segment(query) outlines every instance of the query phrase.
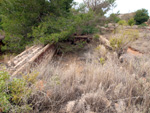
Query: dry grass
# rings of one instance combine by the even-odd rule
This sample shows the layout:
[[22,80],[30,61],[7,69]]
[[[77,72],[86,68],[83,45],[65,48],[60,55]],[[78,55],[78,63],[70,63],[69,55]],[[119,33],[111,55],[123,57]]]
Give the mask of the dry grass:
[[3,54],[5,55],[1,55],[0,58],[0,62],[6,63],[10,60],[14,58],[15,54]]
[[[116,55],[107,53],[107,59],[104,65],[101,64],[99,60],[100,57],[97,52],[93,53],[93,54],[89,53],[85,54],[87,60],[81,65],[73,61],[69,64],[69,68],[65,68],[60,64],[61,60],[57,61],[57,63],[50,62],[48,66],[40,68],[41,75],[40,73],[39,77],[40,81],[38,83],[34,88],[35,90],[31,98],[30,103],[32,103],[34,108],[34,112],[43,112],[49,111],[57,113],[150,113],[150,88],[149,69],[150,65],[148,57],[144,58],[139,58],[137,63],[137,59],[130,61],[130,65],[128,67],[126,63],[120,64],[119,60],[117,59]],[[141,74],[146,73],[144,76]]]

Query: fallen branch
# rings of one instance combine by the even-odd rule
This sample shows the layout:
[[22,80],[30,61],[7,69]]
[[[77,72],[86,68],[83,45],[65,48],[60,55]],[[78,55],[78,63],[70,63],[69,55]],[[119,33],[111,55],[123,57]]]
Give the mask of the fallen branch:
[[109,39],[108,41],[105,37],[101,36],[99,37],[101,38],[99,38],[101,42],[107,49],[112,50],[112,47],[110,45]]

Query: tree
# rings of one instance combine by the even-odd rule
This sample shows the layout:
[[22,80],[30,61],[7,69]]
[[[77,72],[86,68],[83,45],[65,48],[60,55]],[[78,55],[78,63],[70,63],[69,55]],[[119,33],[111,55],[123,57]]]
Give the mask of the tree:
[[118,16],[119,14],[112,13],[109,18],[108,18],[110,22],[117,23],[121,20]]
[[5,46],[2,48],[5,50],[9,50],[15,52],[13,51],[23,50],[27,44],[33,43],[33,41],[41,42],[45,44],[50,43],[56,43],[60,41],[68,39],[70,36],[76,32],[81,31],[80,35],[81,34],[85,34],[97,32],[95,28],[97,24],[101,25],[100,23],[104,24],[105,18],[103,18],[105,13],[115,4],[115,0],[95,0],[96,3],[94,7],[91,7],[92,5],[91,3],[86,5],[89,6],[89,10],[87,10],[87,7],[82,6],[80,10],[72,12],[71,12],[70,8],[71,8],[73,4],[72,5],[73,0],[0,0],[0,10],[2,18],[2,26],[5,32],[5,41],[4,39]]
[[107,14],[105,13],[111,9],[109,8],[115,7],[115,1],[117,0],[83,0],[85,4],[86,4],[88,8],[96,12],[97,13],[101,13],[102,15]]
[[140,9],[142,10],[137,10],[135,16],[134,15],[134,20],[135,20],[137,25],[139,25],[145,22],[149,19],[148,10],[144,9]]
[[73,0],[31,0],[1,0],[0,3],[0,10],[2,18],[2,26],[5,32],[6,36],[4,43],[6,44],[7,48],[7,49],[14,50],[22,49],[24,48],[26,44],[30,43],[34,39],[31,35],[29,38],[28,33],[29,35],[32,31],[32,27],[37,27],[40,23],[44,21],[45,17],[49,16],[50,18],[55,16],[57,17],[62,16],[66,16],[70,9],[72,5],[71,4]]

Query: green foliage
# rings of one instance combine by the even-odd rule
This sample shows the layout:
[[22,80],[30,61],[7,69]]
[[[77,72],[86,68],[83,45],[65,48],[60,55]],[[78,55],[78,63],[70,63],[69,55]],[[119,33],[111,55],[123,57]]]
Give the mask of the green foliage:
[[9,98],[10,100],[10,95],[7,94],[8,83],[6,82],[9,78],[9,75],[5,72],[0,72],[0,110],[1,108],[4,112],[9,110],[11,106],[10,105]]
[[43,19],[48,16],[50,18],[56,16],[56,17],[63,16],[63,17],[68,15],[69,9],[70,9],[72,5],[71,4],[73,0],[50,0],[52,1],[44,0],[1,0],[0,9],[2,20],[2,26],[6,34],[6,38],[5,38],[4,42],[6,45],[7,46],[3,47],[3,50],[10,50],[8,51],[20,50],[24,49],[26,44],[33,42],[34,38],[33,36],[28,37],[28,33],[29,35],[32,31],[32,28],[39,26],[44,20]]
[[[77,27],[77,33],[82,34],[93,34],[99,31],[98,30],[96,27],[96,26],[98,23],[96,19],[96,16],[94,12],[92,11],[87,12],[89,13],[79,14],[78,17],[79,17],[81,21],[79,25]],[[100,16],[99,17],[100,19]]]
[[31,43],[31,39],[29,42],[28,38],[25,38],[21,36],[20,37],[14,36],[12,35],[11,37],[10,34],[7,33],[4,40],[3,41],[3,42],[5,45],[1,47],[1,49],[2,51],[13,52],[17,53],[23,50],[24,50],[26,45]]
[[93,34],[99,31],[98,30],[96,27],[96,23],[95,20],[93,20],[95,13],[92,11],[90,11],[86,13],[81,13],[75,12],[78,14],[72,15],[74,14],[69,14],[68,17],[59,17],[53,16],[55,17],[50,17],[48,16],[43,19],[45,20],[38,25],[40,26],[34,27],[32,29],[32,33],[28,34],[28,36],[35,37],[35,42],[38,42],[46,44],[47,43],[56,43],[64,41],[62,40],[67,40],[71,35],[75,33],[79,35],[84,34]]
[[0,29],[2,29],[2,20],[0,16]]
[[61,52],[62,53],[75,52],[80,50],[85,46],[86,42],[84,41],[77,41],[79,42],[74,42],[74,44],[67,43],[61,42],[57,43],[57,47],[58,49],[57,48],[58,52]]
[[[106,11],[101,11],[103,7],[99,7],[99,12],[94,11],[90,9],[87,11],[85,4],[79,5],[81,6],[77,9],[70,9],[72,6],[72,0],[22,0],[1,0],[0,8],[2,20],[2,26],[5,32],[5,39],[3,42],[6,44],[2,48],[3,51],[7,51],[6,50],[14,52],[18,52],[22,51],[25,47],[26,45],[31,44],[34,42],[47,44],[48,43],[56,43],[61,42],[68,39],[69,38],[74,34],[82,35],[87,34],[93,34],[98,32],[98,29],[95,27],[99,24],[100,25],[104,24],[105,19],[103,13]],[[109,9],[111,4],[112,4],[116,1],[114,0],[110,0],[106,2],[103,3],[106,4],[105,8]],[[103,21],[101,21],[101,18],[103,18]]]
[[[72,34],[75,32],[75,25],[77,24],[75,20],[77,18],[72,18],[69,16],[68,18],[60,17],[46,17],[44,22],[41,22],[38,27],[33,27],[32,30],[33,32],[30,34],[27,35],[35,37],[35,41],[39,42],[40,41],[40,42],[45,44],[48,43],[56,43],[60,41],[65,40]],[[71,21],[75,21],[74,23]],[[38,39],[39,41],[37,41]]]
[[121,20],[117,23],[120,25],[127,25],[127,22],[125,20]]
[[147,24],[143,23],[138,26],[139,28],[147,26]]
[[110,44],[113,49],[118,52],[122,49],[126,47],[129,43],[139,38],[139,31],[137,30],[128,30],[124,31],[119,31],[119,34],[121,35],[117,35],[111,38],[110,40]]
[[148,10],[144,9],[140,9],[142,10],[137,10],[136,13],[135,17],[134,15],[134,20],[135,20],[137,25],[139,25],[145,22],[149,19]]
[[103,66],[105,62],[105,59],[102,57],[100,58],[100,62]]
[[[31,93],[31,88],[28,87],[30,86],[28,86],[30,82],[28,81],[33,80],[29,78],[23,79],[25,78],[20,79],[16,78],[11,78],[11,76],[6,72],[0,71],[0,109],[4,112],[27,112],[31,110],[31,106],[29,105],[27,101]],[[34,75],[35,75],[37,74],[32,74]],[[32,75],[30,76],[33,77]]]
[[128,25],[132,26],[135,25],[136,22],[135,22],[134,18],[132,18],[128,20]]
[[121,20],[118,16],[118,14],[116,14],[112,13],[109,18],[110,21],[116,23],[117,23]]
[[93,34],[99,31],[98,30],[98,29],[94,27],[96,26],[87,25],[89,26],[83,26],[82,29],[82,33],[80,34]]
[[116,6],[116,0],[84,0],[85,5],[86,3],[87,8],[93,11],[97,14],[101,14],[99,15],[103,16],[112,8]]
[[114,49],[119,48],[120,48],[123,43],[123,39],[121,38],[113,38],[111,39],[110,40],[110,44]]
[[93,38],[96,40],[99,40],[99,34],[95,34]]

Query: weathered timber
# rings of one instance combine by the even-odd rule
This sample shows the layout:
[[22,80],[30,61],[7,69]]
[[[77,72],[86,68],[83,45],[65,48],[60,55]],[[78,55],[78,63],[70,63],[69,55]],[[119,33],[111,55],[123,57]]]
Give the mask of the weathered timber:
[[[48,62],[48,60],[51,60],[55,52],[54,46],[53,45],[49,45],[49,44],[44,47],[40,45],[38,46],[33,46],[29,48],[17,56],[7,63],[8,67],[8,70],[12,76],[18,75],[24,72],[29,72],[31,69],[32,68],[36,66],[33,64],[39,64],[45,60]],[[45,56],[47,55],[48,57],[46,58]]]
[[99,38],[101,42],[107,49],[112,50],[112,47],[110,45],[109,39],[108,41],[104,36],[100,36],[100,38]]

